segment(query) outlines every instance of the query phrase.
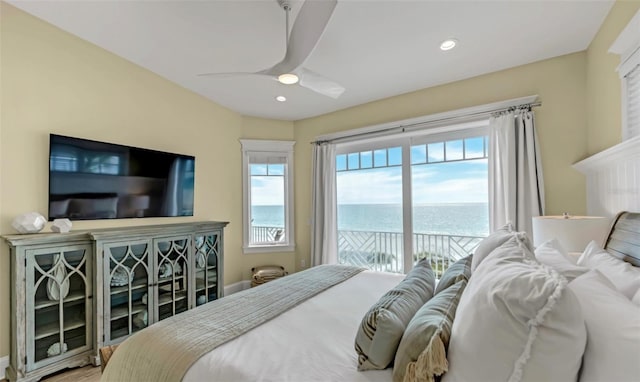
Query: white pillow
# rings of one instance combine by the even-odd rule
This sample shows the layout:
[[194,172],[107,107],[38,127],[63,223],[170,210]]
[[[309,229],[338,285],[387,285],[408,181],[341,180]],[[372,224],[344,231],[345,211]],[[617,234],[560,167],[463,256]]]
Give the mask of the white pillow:
[[481,241],[475,251],[472,258],[471,271],[473,272],[484,259],[493,251],[515,235],[517,232],[513,230],[513,226],[509,223],[495,231]]
[[577,297],[581,305],[586,323],[588,339],[584,354],[580,382],[625,381],[637,381],[640,376],[640,308],[632,303],[614,287],[608,279],[595,269],[577,278],[573,282],[569,283],[569,287]]
[[570,281],[590,270],[588,268],[579,266],[574,264],[571,258],[558,241],[555,238],[543,243],[535,249],[535,258],[541,263],[550,266],[566,277],[568,281]]
[[523,238],[516,235],[486,257],[471,277],[457,309],[448,350],[449,370],[444,376],[442,382],[496,381],[525,382],[556,381],[577,381],[586,341],[586,330],[579,303],[574,294],[566,288],[567,280],[556,271],[535,261]]
[[620,259],[614,257],[599,246],[595,241],[591,241],[586,248],[578,260],[577,264],[592,269],[597,269],[612,282],[615,287],[630,300],[631,300],[640,288],[640,269]]

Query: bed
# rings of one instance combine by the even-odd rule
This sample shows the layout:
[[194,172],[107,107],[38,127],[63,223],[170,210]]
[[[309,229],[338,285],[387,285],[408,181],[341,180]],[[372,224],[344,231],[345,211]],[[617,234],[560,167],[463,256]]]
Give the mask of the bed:
[[[516,326],[520,334],[496,336],[481,348],[468,346],[471,336],[488,333],[493,323],[483,319],[497,313],[471,306],[487,283],[480,283],[483,274],[492,279],[501,265],[514,263],[513,251],[529,251],[527,239],[521,233],[505,232],[489,237],[459,269],[460,273],[447,278],[435,287],[421,278],[409,287],[403,286],[411,276],[381,273],[341,266],[320,266],[240,292],[153,325],[123,342],[114,353],[103,374],[103,381],[147,380],[184,381],[392,381],[399,380],[393,362],[398,363],[398,353],[388,365],[378,368],[358,350],[359,337],[372,321],[384,315],[373,308],[387,297],[417,287],[426,294],[415,299],[418,306],[405,321],[400,345],[394,344],[394,353],[403,347],[415,319],[430,301],[443,294],[443,283],[460,286],[456,317],[452,324],[438,326],[432,341],[427,344],[436,354],[421,350],[413,355],[413,370],[408,366],[401,376],[404,380],[436,380],[444,372],[443,381],[488,380],[522,381],[551,380],[549,376],[569,375],[565,380],[597,381],[604,375],[601,370],[589,370],[592,356],[611,350],[589,349],[599,338],[587,343],[586,335],[605,336],[611,345],[610,334],[600,335],[575,307],[582,293],[594,294],[588,288],[596,284],[584,281],[585,287],[578,287],[578,281],[588,278],[564,272],[528,259],[520,267],[536,266],[536,271],[526,270],[526,278],[538,272],[545,280],[542,288],[550,288],[533,318],[522,325],[500,323],[497,332],[506,333],[508,326]],[[623,212],[615,218],[606,242],[607,259],[623,258],[629,284],[622,287],[640,289],[639,268],[627,269],[629,264],[640,265],[640,213]],[[601,380],[630,381],[640,379],[640,323],[627,320],[623,324],[631,334],[621,339],[631,352],[622,360],[630,366]],[[569,323],[568,328],[545,324],[544,316],[563,315],[554,308],[565,303],[574,307],[565,315]],[[514,358],[501,377],[500,365],[507,363],[495,358],[502,351],[509,353],[513,336],[523,341],[512,346],[525,349],[505,356]],[[206,326],[205,332],[221,337],[208,344],[202,329],[189,345],[179,344],[180,339],[189,336],[199,326]],[[572,271],[603,279],[602,274],[585,264],[566,265]],[[524,277],[520,275],[509,282],[495,284],[517,289]],[[550,352],[540,343],[546,334],[552,339]],[[271,311],[275,301],[283,301],[286,306],[282,311]],[[472,261],[485,256],[484,260],[469,274]],[[560,346],[572,346],[576,351],[559,352]],[[626,307],[626,312],[640,312],[640,307]],[[425,370],[429,368],[428,377],[419,378]],[[560,353],[575,353],[567,359]],[[309,284],[318,286],[306,291]],[[336,273],[342,275],[329,281]],[[566,343],[556,342],[559,337]]]

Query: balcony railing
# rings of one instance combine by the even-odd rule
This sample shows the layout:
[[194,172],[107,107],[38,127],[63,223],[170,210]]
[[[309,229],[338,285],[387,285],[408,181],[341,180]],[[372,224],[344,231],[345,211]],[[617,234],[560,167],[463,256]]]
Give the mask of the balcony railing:
[[[338,257],[340,263],[359,266],[379,271],[402,273],[404,268],[403,253],[403,233],[393,232],[350,231],[338,231]],[[451,264],[473,252],[483,237],[477,236],[446,235],[441,234],[413,233],[413,262],[423,258],[428,258],[438,278]]]
[[251,243],[276,243],[284,239],[284,228],[280,227],[262,226],[251,226]]
[[[404,269],[403,252],[403,234],[398,232],[360,231],[353,231],[339,230],[338,235],[338,257],[339,263],[364,267],[372,270],[399,273],[403,273]],[[471,236],[419,233],[413,233],[413,262],[423,258],[428,258],[435,273],[438,278],[451,264],[473,252],[484,237],[478,236]],[[252,242],[271,243],[280,241],[284,236],[284,227],[252,226]]]

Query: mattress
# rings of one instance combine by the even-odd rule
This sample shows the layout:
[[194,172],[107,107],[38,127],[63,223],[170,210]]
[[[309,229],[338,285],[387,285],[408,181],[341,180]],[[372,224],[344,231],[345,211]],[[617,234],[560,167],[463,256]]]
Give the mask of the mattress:
[[357,356],[353,345],[358,326],[366,312],[382,295],[401,281],[405,275],[365,271],[325,291],[258,327],[218,347],[199,359],[187,372],[183,381],[188,382],[215,381],[289,381],[293,382],[318,381],[392,381],[392,369],[357,372]]

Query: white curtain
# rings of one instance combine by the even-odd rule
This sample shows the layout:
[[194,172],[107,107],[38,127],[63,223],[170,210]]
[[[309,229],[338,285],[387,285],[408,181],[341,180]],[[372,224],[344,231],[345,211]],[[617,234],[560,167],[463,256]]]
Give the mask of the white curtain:
[[313,149],[312,168],[312,197],[311,250],[311,266],[323,264],[334,264],[338,262],[337,249],[337,224],[335,154],[335,144],[314,144]]
[[533,114],[530,110],[516,110],[495,115],[490,118],[489,131],[489,197],[490,203],[489,212],[490,228],[492,232],[509,222],[513,224],[516,230],[527,232],[531,238],[532,230],[532,217],[544,215],[544,188],[541,161]]

